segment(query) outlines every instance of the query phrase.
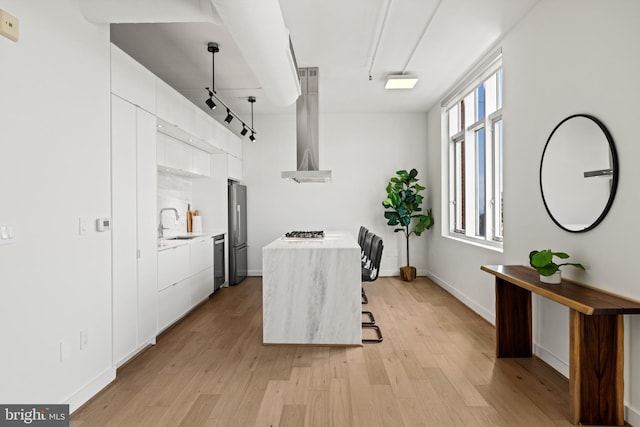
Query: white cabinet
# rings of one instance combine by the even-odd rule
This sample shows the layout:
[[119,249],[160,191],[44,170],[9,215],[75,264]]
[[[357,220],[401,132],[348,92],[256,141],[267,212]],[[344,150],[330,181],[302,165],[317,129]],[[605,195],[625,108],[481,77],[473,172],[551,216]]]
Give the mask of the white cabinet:
[[165,329],[214,292],[214,275],[213,240],[211,236],[191,239],[188,244],[171,248],[164,249],[158,252],[158,320],[159,330]]
[[228,130],[227,140],[228,138],[227,152],[237,158],[242,159],[243,157],[243,142],[241,138],[229,131]]
[[165,148],[164,146],[165,158],[164,166],[173,169],[190,172],[192,168],[192,151],[190,146],[178,140],[168,136],[164,140]]
[[163,133],[158,131],[157,136],[157,164],[166,171],[182,175],[193,176],[210,176],[211,172],[211,161],[210,154]]
[[158,290],[161,290],[182,280],[190,274],[190,250],[189,245],[184,245],[163,250],[157,253],[158,265]]
[[232,155],[227,154],[227,164],[228,178],[240,181],[243,179],[243,169],[242,160]]
[[118,366],[154,340],[157,330],[157,258],[155,218],[156,204],[156,156],[155,129],[156,121],[154,116],[117,96],[112,95],[112,139],[111,143],[112,165],[112,239],[113,345],[113,364]]
[[[200,238],[194,239],[191,244],[190,271],[191,275],[201,272],[201,271],[213,266],[213,239],[209,237]],[[211,292],[213,292],[213,288],[212,286]]]
[[193,111],[192,118],[192,126],[193,134],[196,138],[201,140],[211,145],[213,141],[213,128],[212,124],[215,120],[210,116],[202,110],[195,105],[191,103],[191,107]]
[[157,117],[191,134],[191,112],[190,105],[193,105],[185,97],[162,80],[157,79],[156,83],[157,91]]
[[120,49],[111,43],[111,92],[149,112],[155,114],[156,112],[156,76]]
[[200,150],[196,148],[192,148],[191,152],[192,156],[192,165],[191,172],[198,175],[205,176],[210,176],[211,172],[211,163],[210,154],[204,151]]
[[174,284],[162,290],[158,294],[158,318],[159,332],[172,324],[186,313],[189,309],[191,305],[191,299],[188,281],[185,280]]
[[190,305],[193,307],[209,297],[214,291],[214,273],[213,266],[212,266],[192,276],[188,279],[190,292]]

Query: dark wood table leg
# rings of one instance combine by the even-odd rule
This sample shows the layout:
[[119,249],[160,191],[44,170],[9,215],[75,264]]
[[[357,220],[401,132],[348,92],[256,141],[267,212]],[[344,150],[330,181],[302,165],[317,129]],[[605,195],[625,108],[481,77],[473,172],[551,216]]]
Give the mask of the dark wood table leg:
[[623,315],[585,315],[571,308],[570,313],[570,421],[574,424],[603,425],[624,425],[624,382]]
[[532,325],[531,292],[497,277],[496,278],[496,355],[498,358],[507,357],[532,357]]

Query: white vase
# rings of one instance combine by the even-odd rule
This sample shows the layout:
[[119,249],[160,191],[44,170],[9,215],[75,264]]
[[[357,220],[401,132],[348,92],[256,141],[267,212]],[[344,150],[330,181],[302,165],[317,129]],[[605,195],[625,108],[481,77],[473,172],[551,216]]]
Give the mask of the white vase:
[[550,276],[548,276],[540,275],[540,281],[544,283],[551,284],[560,284],[561,282],[561,271],[557,271],[557,272]]

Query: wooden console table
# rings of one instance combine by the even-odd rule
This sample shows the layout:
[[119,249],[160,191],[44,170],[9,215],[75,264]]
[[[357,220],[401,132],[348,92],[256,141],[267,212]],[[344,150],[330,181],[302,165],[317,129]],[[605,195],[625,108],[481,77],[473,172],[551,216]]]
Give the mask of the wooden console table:
[[532,357],[532,323],[531,292],[536,293],[570,308],[570,346],[569,365],[570,421],[574,424],[624,425],[624,385],[623,314],[640,314],[640,303],[564,279],[559,286],[540,282],[538,273],[533,269],[525,266],[493,265],[482,265],[482,270],[496,276],[496,354],[497,358],[512,357]]

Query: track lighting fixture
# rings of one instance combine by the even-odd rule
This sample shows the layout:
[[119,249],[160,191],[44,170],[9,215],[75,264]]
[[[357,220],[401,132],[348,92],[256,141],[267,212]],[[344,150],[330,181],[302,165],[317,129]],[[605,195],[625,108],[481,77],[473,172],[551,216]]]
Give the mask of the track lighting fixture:
[[213,100],[213,93],[209,88],[205,88],[208,90],[209,96],[209,100],[208,98],[205,102],[208,107],[212,110],[213,110],[217,107],[214,101]]
[[212,42],[207,43],[207,49],[212,55],[212,82],[211,87],[206,87],[208,94],[208,99],[205,100],[205,104],[213,111],[217,106],[216,102],[226,109],[227,114],[224,121],[228,126],[230,124],[234,117],[239,119],[242,125],[242,129],[239,134],[244,137],[250,130],[252,135],[248,138],[252,141],[255,141],[255,136],[256,132],[253,126],[253,105],[256,101],[255,96],[250,96],[246,99],[251,103],[251,125],[250,127],[235,114],[220,98],[216,93],[215,88],[215,82],[214,78],[215,74],[215,54],[220,51],[218,43]]
[[231,112],[229,108],[227,108],[227,115],[225,119],[224,118],[225,123],[230,124],[230,123],[233,119],[233,114],[232,116]]

